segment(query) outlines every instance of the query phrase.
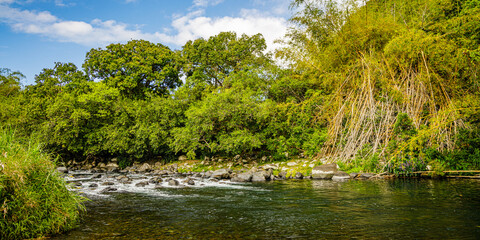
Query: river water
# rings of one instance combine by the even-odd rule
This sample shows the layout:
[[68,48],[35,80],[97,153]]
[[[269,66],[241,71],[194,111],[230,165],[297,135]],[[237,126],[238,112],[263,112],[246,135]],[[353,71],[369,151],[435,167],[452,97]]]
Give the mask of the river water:
[[359,181],[355,180],[340,182],[321,180],[291,180],[259,183],[234,184],[227,181],[216,182],[208,180],[197,180],[193,187],[170,187],[165,182],[158,190],[152,186],[134,187],[135,183],[118,185],[118,191],[104,194],[100,193],[101,185],[96,189],[83,188],[77,190],[92,200],[86,202],[87,212],[81,225],[76,229],[52,239],[480,239],[480,180],[454,180],[397,179],[393,180]]

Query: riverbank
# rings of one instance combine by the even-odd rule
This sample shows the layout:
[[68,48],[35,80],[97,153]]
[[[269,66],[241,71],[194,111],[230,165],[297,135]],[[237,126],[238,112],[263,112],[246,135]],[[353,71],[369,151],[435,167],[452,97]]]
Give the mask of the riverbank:
[[20,143],[12,130],[0,129],[0,239],[20,239],[37,238],[56,234],[73,229],[79,221],[80,213],[83,209],[82,198],[67,189],[65,182],[55,169],[55,165],[51,157],[42,151],[39,144],[31,143]]
[[[141,163],[137,162],[132,165],[121,169],[116,158],[106,162],[85,161],[81,162],[71,161],[67,163],[66,167],[59,167],[58,171],[71,176],[68,180],[72,182],[74,187],[78,189],[86,189],[100,193],[120,191],[128,186],[155,188],[170,187],[184,187],[209,184],[214,182],[233,183],[278,181],[290,179],[312,179],[336,181],[390,179],[401,177],[386,172],[378,173],[359,173],[342,171],[336,163],[326,163],[328,159],[309,159],[305,158],[282,162],[270,162],[266,159],[253,160],[249,159],[243,159],[239,156],[232,159],[217,158],[200,160],[188,160],[182,156],[176,162],[164,164],[161,160]],[[443,177],[436,172],[411,174],[410,177],[436,178]],[[96,178],[98,183],[84,185],[81,181],[88,181]]]

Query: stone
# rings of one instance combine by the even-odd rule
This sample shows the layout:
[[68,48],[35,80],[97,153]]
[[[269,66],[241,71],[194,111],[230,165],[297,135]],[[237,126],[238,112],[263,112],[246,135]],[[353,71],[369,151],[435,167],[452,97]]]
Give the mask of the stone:
[[182,155],[178,157],[178,161],[187,161],[188,160],[187,156],[183,155]]
[[138,167],[137,171],[142,172],[148,172],[152,171],[152,170],[151,166],[147,163],[143,163],[140,167]]
[[267,169],[269,170],[263,171],[263,172],[266,179],[269,180],[273,179],[273,170],[271,169]]
[[351,173],[350,174],[350,178],[353,179],[355,178],[360,174],[353,172]]
[[111,187],[107,187],[105,188],[100,192],[103,193],[112,192],[118,190],[115,188]]
[[332,178],[332,180],[337,181],[344,181],[350,179],[350,175],[347,173],[342,171],[339,171],[335,172]]
[[169,168],[168,170],[174,172],[178,172],[178,164],[174,163],[176,164],[172,164]]
[[288,161],[287,166],[291,166],[289,167],[294,166],[295,166],[298,164],[295,162],[289,162]]
[[58,167],[57,170],[59,173],[68,173],[68,169],[65,167]]
[[297,179],[303,179],[304,177],[302,173],[298,172],[296,173],[294,178]]
[[124,178],[128,178],[124,175],[122,175],[115,177],[116,180],[120,180]]
[[230,178],[230,174],[228,170],[226,169],[220,169],[215,171],[211,174],[211,178],[222,179],[228,179]]
[[362,173],[358,176],[357,177],[357,178],[365,180],[366,180],[371,178],[375,175],[371,173]]
[[104,182],[100,185],[108,186],[109,185],[114,185],[114,183],[112,182]]
[[328,180],[332,179],[332,178],[334,174],[337,170],[337,166],[336,163],[332,163],[330,164],[325,164],[318,166],[314,167],[312,170],[312,175],[313,179],[324,179]]
[[82,183],[78,182],[76,182],[72,185],[76,187],[82,186]]
[[159,169],[163,166],[162,162],[155,162],[154,167],[154,168]]
[[98,187],[98,184],[94,183],[91,184],[87,187],[94,188]]
[[287,177],[287,172],[285,171],[281,171],[278,175],[279,179],[286,179]]
[[274,170],[278,169],[278,166],[274,164],[267,164],[263,166],[263,169],[268,170],[269,169],[273,169]]
[[168,181],[168,185],[173,186],[179,186],[179,182],[177,180],[173,179],[172,179]]
[[118,164],[113,162],[109,162],[106,166],[108,168],[109,167],[113,167],[117,168],[120,166]]
[[137,183],[134,185],[137,187],[146,187],[144,186],[149,185],[149,183],[145,181]]
[[263,172],[256,172],[252,174],[252,178],[251,181],[254,182],[262,182],[266,181],[266,180],[265,176]]
[[155,178],[151,178],[148,182],[152,184],[156,184],[164,181],[162,179],[161,177],[153,177]]
[[208,171],[206,172],[205,172],[203,176],[205,177],[203,178],[210,178],[211,177],[213,172],[212,171]]
[[195,185],[195,183],[193,179],[187,179],[185,183],[189,185]]
[[102,174],[96,173],[97,174],[93,174],[91,178],[93,179],[102,178]]
[[230,180],[233,182],[248,182],[252,181],[253,174],[250,172],[245,172],[238,174]]

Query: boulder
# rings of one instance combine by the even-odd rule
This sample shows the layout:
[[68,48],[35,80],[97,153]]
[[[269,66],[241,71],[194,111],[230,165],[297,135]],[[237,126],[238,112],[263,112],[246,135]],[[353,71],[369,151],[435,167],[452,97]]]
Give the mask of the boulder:
[[296,173],[294,178],[297,179],[303,179],[304,177],[302,173],[298,172]]
[[214,171],[211,176],[211,178],[222,179],[228,179],[230,178],[230,174],[228,170],[226,169],[221,169]]
[[173,165],[169,166],[168,170],[172,172],[178,172],[178,164],[174,163],[176,164],[171,164]]
[[243,173],[238,174],[230,180],[233,182],[248,182],[252,181],[253,174],[250,172],[245,172]]
[[187,179],[183,182],[189,185],[195,185],[195,183],[193,179],[187,178],[189,179]]
[[287,166],[291,166],[289,167],[294,166],[295,166],[298,164],[295,162],[289,162],[288,161]]
[[119,167],[117,163],[116,163],[111,162],[107,164],[106,167],[107,171],[112,172],[117,172],[119,171]]
[[350,174],[350,178],[353,179],[355,178],[360,174],[353,172],[351,173]]
[[312,175],[313,179],[332,179],[332,178],[334,174],[337,170],[337,166],[336,163],[332,163],[330,164],[325,164],[318,166],[314,167],[312,170]]
[[91,184],[87,187],[91,188],[95,188],[98,187],[98,184],[94,183]]
[[151,178],[148,182],[152,184],[155,184],[163,182],[162,178],[160,177],[155,177]]
[[358,175],[357,178],[364,180],[366,180],[371,178],[375,175],[371,173],[362,173]]
[[100,185],[109,186],[110,185],[114,185],[114,183],[112,182],[104,182]]
[[102,174],[96,173],[97,174],[93,174],[91,178],[93,179],[102,178]]
[[252,174],[252,177],[251,181],[254,182],[262,182],[266,181],[265,174],[262,172],[256,172]]
[[263,169],[268,170],[269,169],[273,169],[274,170],[278,169],[278,166],[274,164],[267,164],[263,166]]
[[286,179],[287,178],[287,174],[289,174],[285,171],[281,171],[278,175],[279,179]]
[[350,175],[347,173],[342,171],[339,171],[335,172],[332,178],[332,180],[337,181],[342,181],[350,179]]
[[134,185],[137,187],[146,187],[144,186],[149,185],[149,183],[145,181],[137,183]]
[[148,172],[152,170],[151,166],[147,163],[143,163],[140,167],[138,167],[137,171],[142,172]]
[[68,169],[65,167],[58,167],[57,170],[59,173],[68,173]]
[[168,181],[168,185],[173,186],[179,186],[179,182],[177,180],[173,179],[172,179]]
[[112,192],[118,190],[115,188],[111,187],[107,187],[105,188],[100,192],[103,193]]

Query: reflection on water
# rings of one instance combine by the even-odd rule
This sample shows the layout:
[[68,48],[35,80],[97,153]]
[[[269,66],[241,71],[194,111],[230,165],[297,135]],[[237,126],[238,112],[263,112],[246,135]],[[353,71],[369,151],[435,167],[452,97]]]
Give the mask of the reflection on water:
[[409,180],[371,181],[351,181],[343,182],[304,180],[251,184],[219,187],[209,186],[198,188],[171,188],[155,189],[159,194],[137,192],[131,193],[113,193],[107,198],[96,197],[86,204],[88,211],[81,226],[77,229],[53,239],[301,239],[344,239],[348,238],[371,239],[480,239],[480,181],[472,180]]

